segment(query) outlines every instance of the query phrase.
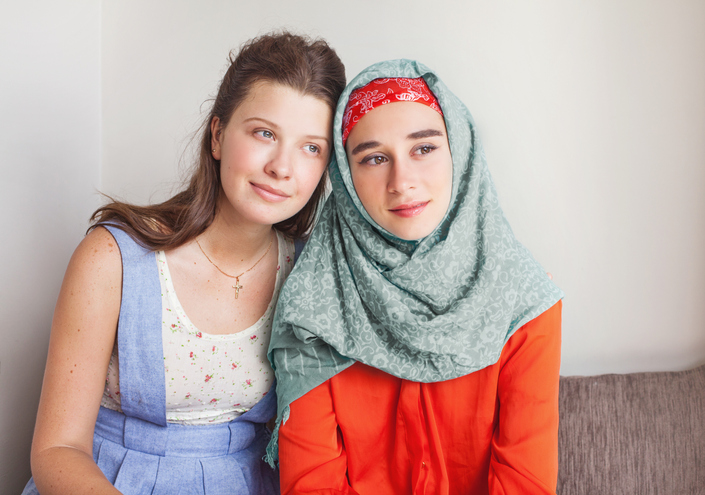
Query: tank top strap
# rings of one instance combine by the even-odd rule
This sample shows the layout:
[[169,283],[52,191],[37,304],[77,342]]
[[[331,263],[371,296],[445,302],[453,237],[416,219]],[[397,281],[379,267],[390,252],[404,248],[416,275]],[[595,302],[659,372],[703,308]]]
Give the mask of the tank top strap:
[[162,339],[162,306],[158,267],[154,252],[141,246],[118,226],[114,224],[101,225],[109,230],[120,248],[123,269],[122,280],[122,296],[117,333],[119,364],[119,382],[121,407],[125,415],[139,418],[160,425],[166,425],[166,402],[165,379]]

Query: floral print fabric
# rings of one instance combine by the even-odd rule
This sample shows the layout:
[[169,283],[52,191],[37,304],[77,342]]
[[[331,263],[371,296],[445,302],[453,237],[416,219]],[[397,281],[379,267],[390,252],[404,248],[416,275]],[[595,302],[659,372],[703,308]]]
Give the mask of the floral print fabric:
[[[273,382],[274,375],[266,356],[268,348],[275,303],[282,285],[293,267],[294,245],[278,233],[279,257],[274,294],[266,311],[256,323],[247,329],[233,334],[215,335],[205,333],[196,328],[185,313],[174,290],[165,253],[161,251],[155,253],[159,274],[162,298],[162,334],[166,387],[166,416],[169,423],[196,425],[228,422],[248,411],[268,393]],[[103,398],[101,406],[120,411],[118,357],[116,346],[110,360]]]

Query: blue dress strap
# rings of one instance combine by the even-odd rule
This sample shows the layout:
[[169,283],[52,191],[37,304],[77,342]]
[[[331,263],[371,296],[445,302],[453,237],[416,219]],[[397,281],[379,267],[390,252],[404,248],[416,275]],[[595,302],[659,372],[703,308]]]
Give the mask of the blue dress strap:
[[296,262],[301,254],[307,242],[301,239],[297,239],[294,241],[295,249],[295,253],[294,262]]
[[119,380],[121,407],[125,415],[142,419],[162,426],[166,426],[166,402],[165,379],[162,339],[162,310],[161,291],[158,268],[154,252],[139,245],[135,240],[116,225],[103,225],[114,237],[120,249],[123,267],[122,280],[122,296],[117,333],[119,364]]

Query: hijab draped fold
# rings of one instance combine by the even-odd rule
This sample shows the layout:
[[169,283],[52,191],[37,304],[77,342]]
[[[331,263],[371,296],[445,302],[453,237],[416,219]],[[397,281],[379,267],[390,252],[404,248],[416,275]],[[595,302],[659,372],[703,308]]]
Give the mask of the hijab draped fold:
[[[268,355],[277,377],[278,412],[276,428],[267,453],[271,464],[277,457],[277,434],[280,423],[288,418],[290,403],[358,361],[404,379],[421,382],[435,382],[458,378],[496,363],[506,342],[516,330],[554,305],[564,295],[522,244],[517,241],[501,210],[472,117],[461,101],[447,89],[434,72],[416,61],[394,60],[372,65],[350,82],[339,101],[334,121],[334,153],[330,166],[333,194],[328,198],[314,231],[279,296]],[[443,113],[453,161],[452,197],[447,214],[433,233],[418,241],[401,240],[375,223],[365,210],[354,189],[342,137],[342,123],[350,92],[376,79],[394,77],[423,78],[438,99]]]

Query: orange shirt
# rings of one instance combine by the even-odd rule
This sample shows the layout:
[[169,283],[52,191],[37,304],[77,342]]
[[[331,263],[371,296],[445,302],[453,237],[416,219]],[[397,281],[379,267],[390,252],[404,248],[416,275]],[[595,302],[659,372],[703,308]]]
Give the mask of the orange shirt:
[[279,430],[279,451],[282,494],[465,494],[554,494],[557,480],[558,393],[560,355],[561,301],[522,327],[507,342],[496,364],[457,379],[433,383],[419,383],[398,378],[358,362],[292,403],[290,418]]

